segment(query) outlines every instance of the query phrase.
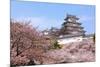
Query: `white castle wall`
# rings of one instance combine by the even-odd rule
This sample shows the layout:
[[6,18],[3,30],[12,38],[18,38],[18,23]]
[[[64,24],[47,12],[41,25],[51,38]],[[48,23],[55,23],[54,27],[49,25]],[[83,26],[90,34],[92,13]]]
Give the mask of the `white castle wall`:
[[64,44],[74,42],[79,42],[83,40],[84,39],[80,36],[81,37],[77,37],[67,38],[58,39],[58,43],[60,44]]

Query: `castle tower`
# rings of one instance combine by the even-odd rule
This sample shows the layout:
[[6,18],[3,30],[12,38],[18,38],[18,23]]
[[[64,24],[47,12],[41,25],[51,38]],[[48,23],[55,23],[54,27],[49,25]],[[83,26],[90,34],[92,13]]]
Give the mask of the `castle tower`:
[[72,35],[80,35],[84,36],[86,31],[82,30],[85,28],[81,27],[81,23],[78,22],[79,18],[75,17],[77,16],[71,15],[67,15],[67,16],[64,20],[66,21],[62,24],[61,33],[63,35],[69,35],[67,34]]

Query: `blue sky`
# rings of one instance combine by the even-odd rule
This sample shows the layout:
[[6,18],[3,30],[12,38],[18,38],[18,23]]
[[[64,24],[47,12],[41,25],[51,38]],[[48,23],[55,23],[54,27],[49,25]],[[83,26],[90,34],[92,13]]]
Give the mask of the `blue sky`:
[[69,14],[75,15],[80,18],[79,22],[83,24],[82,25],[87,32],[85,33],[94,33],[95,31],[95,6],[93,5],[82,5],[68,4],[52,3],[35,2],[30,1],[11,1],[11,18],[14,18],[12,19],[23,21],[28,20],[26,21],[31,20],[33,26],[39,27],[38,28],[39,30],[43,30],[48,28],[55,27],[60,28],[62,23],[64,22],[64,19],[68,13]]

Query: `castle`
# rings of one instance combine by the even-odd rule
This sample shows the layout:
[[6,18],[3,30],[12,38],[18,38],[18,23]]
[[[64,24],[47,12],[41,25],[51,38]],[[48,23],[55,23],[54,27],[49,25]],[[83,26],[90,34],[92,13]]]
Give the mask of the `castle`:
[[87,32],[83,29],[85,28],[80,25],[82,24],[78,22],[79,18],[75,17],[77,16],[71,15],[68,14],[64,20],[66,21],[62,24],[62,25],[61,29],[52,28],[52,31],[45,31],[47,37],[47,35],[54,35],[57,39],[60,44],[64,44],[72,42],[77,42],[81,41],[88,36],[90,37],[93,35],[89,36],[91,35],[86,35],[85,32]]

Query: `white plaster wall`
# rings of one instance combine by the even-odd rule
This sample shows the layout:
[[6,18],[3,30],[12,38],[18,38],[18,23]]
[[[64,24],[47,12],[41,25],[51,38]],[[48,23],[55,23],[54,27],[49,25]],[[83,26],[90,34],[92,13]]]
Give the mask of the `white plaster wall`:
[[83,38],[81,37],[74,37],[72,38],[68,38],[58,39],[58,43],[60,44],[64,44],[74,42],[79,42],[83,40]]

